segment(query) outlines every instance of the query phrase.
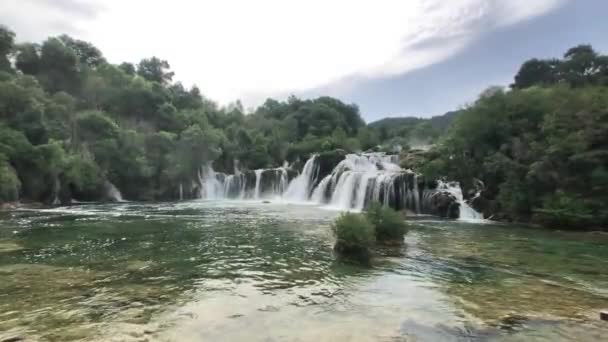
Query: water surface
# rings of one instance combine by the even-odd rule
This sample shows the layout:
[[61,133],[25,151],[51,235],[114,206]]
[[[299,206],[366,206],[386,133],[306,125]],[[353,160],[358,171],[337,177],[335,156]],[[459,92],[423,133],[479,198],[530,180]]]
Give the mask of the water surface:
[[0,212],[0,340],[16,336],[34,340],[67,341],[73,340],[160,341],[364,341],[555,341],[564,340],[597,341],[608,336],[608,322],[598,321],[599,310],[608,306],[608,236],[602,234],[547,231],[502,224],[480,224],[420,217],[409,219],[410,229],[404,247],[381,249],[369,268],[333,256],[329,224],[339,213],[312,206],[250,202],[217,202],[195,201],[182,203],[86,205],[47,210]]

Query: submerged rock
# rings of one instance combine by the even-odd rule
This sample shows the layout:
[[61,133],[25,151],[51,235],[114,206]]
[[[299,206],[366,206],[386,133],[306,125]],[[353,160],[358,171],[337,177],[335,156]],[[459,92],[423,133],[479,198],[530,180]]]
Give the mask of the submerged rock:
[[8,253],[17,251],[25,249],[24,248],[24,247],[14,242],[10,241],[4,241],[0,240],[0,253]]
[[524,323],[529,320],[528,317],[521,315],[513,313],[510,313],[500,318],[499,322],[498,326],[502,329],[507,330],[521,329],[520,328],[524,327]]
[[127,271],[142,271],[150,268],[155,266],[155,263],[152,261],[132,260],[127,263],[126,268]]
[[1,342],[14,342],[25,341],[25,338],[17,336],[13,337],[11,337],[5,338],[1,340],[0,341]]

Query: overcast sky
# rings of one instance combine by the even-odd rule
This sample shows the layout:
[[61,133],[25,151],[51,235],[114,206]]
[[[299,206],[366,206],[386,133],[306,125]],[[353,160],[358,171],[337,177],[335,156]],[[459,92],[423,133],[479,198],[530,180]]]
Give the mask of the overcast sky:
[[47,36],[65,33],[90,42],[99,47],[111,62],[136,62],[145,57],[157,56],[168,60],[176,74],[175,79],[187,85],[197,84],[205,95],[224,104],[241,98],[246,107],[258,105],[267,97],[285,98],[289,93],[304,97],[328,95],[358,104],[367,121],[387,116],[432,116],[463,106],[489,85],[508,85],[522,61],[532,57],[558,57],[569,47],[581,43],[592,43],[600,52],[608,52],[608,18],[608,0],[398,0],[394,1],[266,0],[164,1],[144,0],[0,0],[0,22],[16,31],[19,41],[43,41]]

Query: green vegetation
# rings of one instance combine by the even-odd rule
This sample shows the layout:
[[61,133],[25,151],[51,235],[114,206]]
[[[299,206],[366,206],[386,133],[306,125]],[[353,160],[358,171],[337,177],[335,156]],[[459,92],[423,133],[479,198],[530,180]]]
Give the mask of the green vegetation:
[[391,118],[365,125],[356,106],[328,97],[306,100],[290,97],[285,101],[267,100],[263,105],[246,113],[239,101],[222,108],[204,97],[196,86],[186,88],[174,79],[168,62],[154,56],[136,63],[110,64],[94,45],[68,36],[51,37],[41,43],[16,43],[14,32],[0,26],[0,202],[22,200],[44,202],[105,199],[106,182],[114,183],[128,200],[168,200],[178,198],[182,188],[184,197],[191,198],[198,193],[196,180],[202,166],[212,163],[215,170],[232,173],[235,167],[251,170],[279,166],[285,161],[301,163],[312,153],[320,153],[323,174],[327,174],[337,158],[348,152],[414,147],[432,143],[435,147],[427,152],[404,153],[401,164],[423,173],[427,179],[443,177],[460,182],[468,198],[481,189],[479,179],[484,183],[483,190],[473,203],[475,208],[496,219],[540,222],[554,227],[601,228],[608,226],[608,103],[608,56],[599,54],[586,44],[567,50],[562,59],[530,60],[523,64],[509,90],[493,87],[484,92],[475,103],[462,110],[429,119]]
[[476,178],[486,184],[480,196],[472,203],[487,215],[500,219],[522,221],[534,220],[554,228],[572,228],[595,229],[608,226],[608,126],[608,56],[599,55],[588,46],[579,46],[569,50],[562,60],[532,60],[523,64],[510,91],[494,87],[484,92],[476,102],[461,112],[438,146],[427,154],[420,171],[431,178],[442,176],[459,181],[469,195],[476,191]]
[[15,34],[7,28],[0,26],[0,181],[0,202],[19,199],[43,202],[104,199],[104,183],[109,180],[122,191],[124,197],[131,200],[165,200],[178,198],[181,184],[185,197],[195,197],[197,175],[202,165],[212,163],[215,170],[233,173],[236,159],[241,170],[275,167],[287,160],[291,162],[304,161],[312,152],[339,149],[349,152],[369,149],[379,144],[374,131],[366,127],[357,107],[329,97],[307,100],[292,97],[282,102],[269,99],[258,108],[247,114],[239,101],[223,108],[203,97],[196,85],[189,89],[174,81],[169,62],[156,57],[147,58],[136,64],[124,63],[117,65],[108,63],[101,51],[91,44],[65,35],[49,38],[41,43],[15,43]]
[[432,117],[428,119],[411,117],[402,117],[386,118],[373,122],[368,125],[372,133],[375,140],[380,144],[379,149],[385,151],[393,151],[395,147],[399,147],[407,149],[411,148],[415,149],[435,143],[440,136],[445,133],[448,128],[460,112],[458,111],[452,111],[440,116]]
[[374,224],[376,241],[387,244],[399,244],[403,243],[403,236],[407,231],[407,229],[403,215],[390,207],[384,206],[377,202],[373,202],[366,211],[366,216],[369,222]]
[[347,212],[342,214],[336,219],[332,225],[332,230],[336,238],[336,242],[334,248],[337,252],[346,255],[353,255],[365,259],[370,258],[370,249],[376,242],[390,245],[403,243],[403,236],[407,231],[404,218],[400,213],[388,207],[385,207],[378,203],[372,203],[364,214]]
[[342,214],[336,219],[332,225],[332,230],[336,238],[334,249],[341,254],[358,256],[367,259],[370,255],[370,249],[373,245],[375,241],[375,233],[374,226],[364,214],[346,212]]

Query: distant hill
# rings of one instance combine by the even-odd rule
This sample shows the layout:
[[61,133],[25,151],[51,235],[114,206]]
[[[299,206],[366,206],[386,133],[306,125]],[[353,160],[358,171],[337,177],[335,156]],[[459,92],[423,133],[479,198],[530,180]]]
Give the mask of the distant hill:
[[434,116],[430,118],[406,117],[391,117],[385,118],[369,123],[368,127],[375,129],[383,129],[393,131],[405,126],[414,126],[423,122],[430,122],[431,126],[442,133],[446,131],[449,126],[460,112],[461,111],[451,111],[442,115]]
[[369,128],[380,129],[384,128],[389,129],[395,128],[397,126],[414,125],[425,120],[420,118],[412,117],[388,117],[369,123],[368,126]]
[[457,110],[458,111],[450,111],[442,115],[436,116],[434,116],[429,119],[428,119],[433,127],[437,129],[443,133],[444,132],[448,129],[451,124],[461,111]]

